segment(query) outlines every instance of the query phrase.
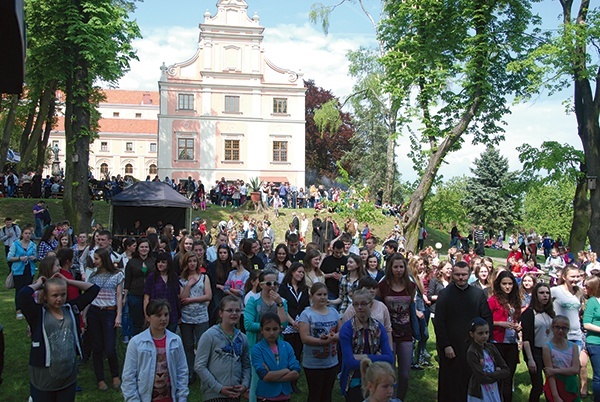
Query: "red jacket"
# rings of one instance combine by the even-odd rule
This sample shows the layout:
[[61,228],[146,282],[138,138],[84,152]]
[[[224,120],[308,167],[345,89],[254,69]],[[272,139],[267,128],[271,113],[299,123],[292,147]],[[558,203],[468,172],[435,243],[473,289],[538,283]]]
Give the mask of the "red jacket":
[[[490,309],[492,313],[492,318],[494,322],[508,321],[508,311],[498,300],[494,294],[488,300],[488,304]],[[493,328],[493,339],[495,342],[504,343],[505,329],[506,328],[494,325]]]

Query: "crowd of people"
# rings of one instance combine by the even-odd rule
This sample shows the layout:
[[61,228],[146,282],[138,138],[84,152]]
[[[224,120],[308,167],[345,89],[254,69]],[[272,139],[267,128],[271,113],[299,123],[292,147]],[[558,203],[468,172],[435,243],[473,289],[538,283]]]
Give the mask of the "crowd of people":
[[[191,384],[199,381],[204,401],[286,401],[299,392],[299,376],[306,377],[308,401],[330,401],[335,390],[349,402],[405,400],[409,389],[411,370],[423,370],[438,364],[438,401],[511,401],[519,355],[526,361],[531,383],[529,401],[538,401],[544,392],[549,401],[572,401],[588,394],[587,367],[590,360],[594,371],[593,392],[600,399],[600,276],[596,253],[582,252],[575,259],[553,248],[544,264],[515,248],[502,265],[478,254],[473,246],[466,253],[453,243],[446,256],[438,255],[438,250],[428,246],[415,253],[407,249],[399,228],[395,228],[380,247],[368,224],[350,219],[340,226],[330,216],[309,218],[293,213],[289,228],[278,242],[267,216],[261,221],[244,216],[240,223],[234,217],[207,228],[207,221],[197,220],[192,228],[175,233],[173,225],[149,227],[136,237],[113,238],[111,232],[98,227],[92,234],[74,233],[68,221],[43,225],[38,244],[34,241],[36,226],[17,226],[8,216],[0,232],[14,284],[16,319],[27,319],[31,332],[30,393],[33,400],[70,401],[76,397],[78,360],[91,360],[98,390],[121,389],[125,400],[187,401]],[[430,319],[436,334],[436,353],[427,349]],[[118,341],[128,344],[122,368],[116,346]],[[33,210],[43,211],[43,203]]]

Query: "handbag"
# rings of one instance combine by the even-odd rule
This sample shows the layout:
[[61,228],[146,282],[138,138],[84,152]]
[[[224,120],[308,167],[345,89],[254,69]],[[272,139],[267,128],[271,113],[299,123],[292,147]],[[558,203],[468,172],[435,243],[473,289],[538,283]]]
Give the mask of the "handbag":
[[12,289],[15,287],[14,280],[13,272],[11,271],[9,275],[7,277],[5,281],[5,285],[6,289]]

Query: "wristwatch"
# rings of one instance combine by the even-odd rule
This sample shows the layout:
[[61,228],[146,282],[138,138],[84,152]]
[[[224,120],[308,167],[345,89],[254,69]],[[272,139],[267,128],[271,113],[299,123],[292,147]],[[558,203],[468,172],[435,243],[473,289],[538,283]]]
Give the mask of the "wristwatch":
[[278,306],[276,307],[283,307],[284,306],[283,302],[275,304]]

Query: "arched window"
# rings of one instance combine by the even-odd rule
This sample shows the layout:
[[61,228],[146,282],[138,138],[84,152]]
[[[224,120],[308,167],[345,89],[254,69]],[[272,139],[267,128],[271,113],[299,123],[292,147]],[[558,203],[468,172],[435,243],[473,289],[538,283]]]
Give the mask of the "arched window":
[[151,164],[149,167],[149,174],[152,175],[156,175],[157,173],[157,166],[155,164]]
[[125,167],[125,174],[128,175],[133,175],[133,165],[128,163]]
[[106,175],[109,171],[108,168],[108,164],[104,163],[103,162],[100,166],[100,172],[102,175]]

